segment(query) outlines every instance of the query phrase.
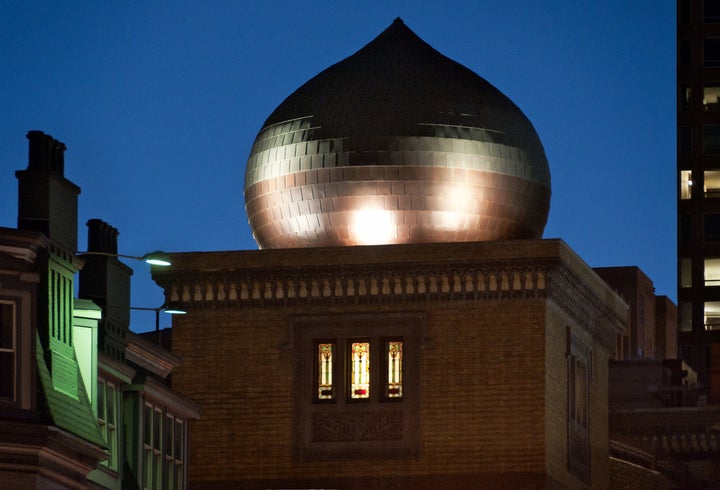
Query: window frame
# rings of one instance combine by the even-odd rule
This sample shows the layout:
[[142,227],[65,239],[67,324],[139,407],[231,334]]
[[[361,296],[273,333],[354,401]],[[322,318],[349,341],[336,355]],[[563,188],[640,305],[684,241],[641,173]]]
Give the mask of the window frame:
[[[382,357],[382,362],[380,366],[380,385],[382,388],[381,396],[383,401],[396,403],[403,401],[403,386],[404,366],[402,353],[404,349],[404,341],[403,337],[394,336],[396,337],[386,337],[381,339],[382,349],[381,353]],[[398,396],[391,396],[390,389],[390,363],[389,354],[390,344],[398,341],[401,345],[399,367],[399,391]]]
[[[10,340],[10,347],[3,347],[3,339],[0,337],[0,357],[7,355],[11,367],[8,379],[10,386],[10,394],[8,397],[0,395],[0,402],[4,403],[15,404],[18,400],[18,384],[19,386],[18,374],[18,305],[16,301],[5,299],[0,299],[0,308],[5,309],[4,305],[8,306],[10,311],[10,325],[8,329]],[[6,380],[0,378],[0,383],[4,384]],[[0,309],[0,315],[4,314]],[[0,323],[2,318],[0,316]]]
[[[417,456],[420,445],[416,428],[419,424],[420,352],[426,320],[424,312],[394,312],[364,313],[297,315],[290,318],[290,328],[296,369],[295,396],[297,402],[294,406],[295,422],[294,426],[296,455],[300,461],[401,457]],[[385,381],[381,373],[386,367],[382,361],[385,341],[390,338],[403,338],[403,371],[414,374],[403,378],[401,404],[394,400],[391,404],[384,394],[385,390],[381,384]],[[370,395],[368,399],[348,399],[350,376],[348,355],[352,341],[370,339]],[[340,375],[335,377],[335,401],[317,401],[318,359],[317,344],[326,341],[336,342],[338,357],[334,367]]]
[[[364,403],[370,400],[374,396],[379,387],[377,381],[377,371],[374,366],[379,365],[374,358],[377,346],[372,346],[378,342],[373,342],[373,339],[366,337],[355,337],[353,338],[345,339],[345,353],[346,371],[347,375],[344,380],[346,401],[349,403]],[[354,385],[356,384],[353,379],[355,374],[353,354],[353,344],[367,344],[367,359],[365,360],[367,364],[367,392],[366,396],[354,396]],[[361,372],[359,376],[363,376]]]
[[[119,467],[120,445],[118,427],[118,421],[121,396],[121,392],[116,384],[108,380],[99,377],[97,381],[98,387],[97,420],[102,434],[107,444],[110,457],[101,463],[101,465],[113,471],[119,471]],[[108,391],[113,392],[112,403],[108,403]],[[108,413],[113,413],[113,421],[109,420]],[[110,405],[112,405],[112,412],[110,412]]]
[[[339,365],[343,356],[341,355],[338,343],[336,339],[319,339],[314,341],[313,347],[316,358],[314,363],[313,376],[314,381],[313,386],[314,398],[314,402],[319,403],[335,403],[337,398],[338,389],[337,385],[339,379],[340,369]],[[319,352],[320,345],[328,344],[332,345],[332,356],[330,370],[330,388],[331,392],[328,398],[322,398],[320,390],[320,372],[321,372]]]
[[[568,471],[588,485],[591,480],[592,445],[590,440],[591,428],[590,398],[592,378],[592,350],[568,329],[566,354],[567,364],[567,459]],[[583,382],[579,382],[579,373],[583,374]]]

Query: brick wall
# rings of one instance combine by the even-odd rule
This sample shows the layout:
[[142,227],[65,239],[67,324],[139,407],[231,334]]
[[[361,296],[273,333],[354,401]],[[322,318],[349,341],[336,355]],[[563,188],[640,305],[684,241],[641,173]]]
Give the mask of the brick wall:
[[[298,312],[291,308],[236,310],[203,310],[175,320],[172,346],[184,363],[174,374],[172,386],[201,405],[201,418],[192,427],[190,473],[193,480],[236,478],[263,478],[321,474],[348,475],[365,474],[382,475],[424,473],[468,473],[480,471],[544,471],[544,361],[543,300],[516,300],[434,304],[423,309],[427,314],[426,344],[421,353],[421,419],[422,443],[420,459],[403,460],[400,468],[395,461],[363,461],[323,463],[293,463],[293,352],[287,348],[290,316]],[[333,308],[319,308],[315,313],[303,307],[302,314],[333,312]],[[355,312],[378,309],[373,305],[351,308]],[[407,304],[384,310],[408,310]],[[334,309],[348,312],[348,307]],[[406,376],[412,374],[406,366]]]
[[[173,271],[157,274],[169,300],[181,300],[190,314],[174,317],[173,349],[184,361],[173,375],[173,388],[201,405],[200,419],[191,426],[189,477],[197,489],[227,486],[246,488],[318,487],[358,488],[353,481],[374,481],[400,488],[420,488],[419,481],[493,482],[508,488],[582,485],[567,471],[567,327],[592,351],[592,383],[590,389],[592,460],[592,487],[608,487],[607,371],[608,353],[617,334],[625,327],[626,305],[561,242],[518,242],[518,263],[509,244],[454,244],[443,251],[457,256],[439,258],[434,246],[346,250],[343,256],[323,251],[281,251],[269,253],[223,253],[173,258]],[[419,376],[418,455],[316,460],[298,458],[298,373],[307,371],[293,336],[296,316],[381,314],[385,312],[418,312],[424,320],[418,365],[404,365],[404,376]],[[245,269],[222,269],[230,264],[245,263]],[[186,272],[198,264],[208,268],[200,272]],[[485,260],[479,266],[467,260]]]

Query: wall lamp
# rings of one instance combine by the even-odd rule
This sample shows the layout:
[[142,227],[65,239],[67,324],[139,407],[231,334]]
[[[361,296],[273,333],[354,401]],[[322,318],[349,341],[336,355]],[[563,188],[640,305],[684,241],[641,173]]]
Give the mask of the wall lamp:
[[94,251],[88,251],[84,252],[78,252],[77,255],[96,255],[130,259],[142,261],[152,265],[161,266],[170,266],[171,262],[168,254],[161,251],[157,251],[146,254],[142,256],[134,256],[114,253]]

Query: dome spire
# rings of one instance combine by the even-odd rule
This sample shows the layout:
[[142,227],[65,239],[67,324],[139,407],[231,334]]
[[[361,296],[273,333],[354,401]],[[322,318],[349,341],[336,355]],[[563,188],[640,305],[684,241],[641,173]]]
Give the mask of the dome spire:
[[542,237],[549,209],[550,175],[543,147],[531,123],[514,103],[479,75],[433,49],[398,18],[377,37],[354,54],[319,73],[283,101],[267,119],[255,141],[248,160],[245,183],[245,205],[254,236],[261,248],[284,248],[391,243],[469,241]]

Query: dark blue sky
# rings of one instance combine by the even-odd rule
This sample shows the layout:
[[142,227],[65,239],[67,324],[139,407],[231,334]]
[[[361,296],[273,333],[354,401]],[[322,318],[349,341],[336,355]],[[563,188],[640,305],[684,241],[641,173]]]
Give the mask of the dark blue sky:
[[[532,121],[543,142],[551,168],[553,192],[546,238],[562,238],[591,266],[638,265],[654,280],[657,292],[676,299],[675,66],[675,2],[670,0],[544,1],[316,1],[254,1],[45,2],[5,0],[0,16],[0,226],[16,226],[16,171],[27,164],[26,130],[39,129],[66,143],[66,177],[80,186],[80,244],[85,248],[87,219],[102,218],[120,230],[119,250],[135,256],[156,249],[171,251],[256,249],[246,219],[242,194],[245,163],[254,137],[267,116],[290,93],[321,70],[361,49],[398,16],[428,44],[479,74],[511,98]],[[163,299],[143,263],[129,263],[134,269],[133,306],[159,306]],[[154,316],[141,313],[133,317],[135,331],[153,328]]]

